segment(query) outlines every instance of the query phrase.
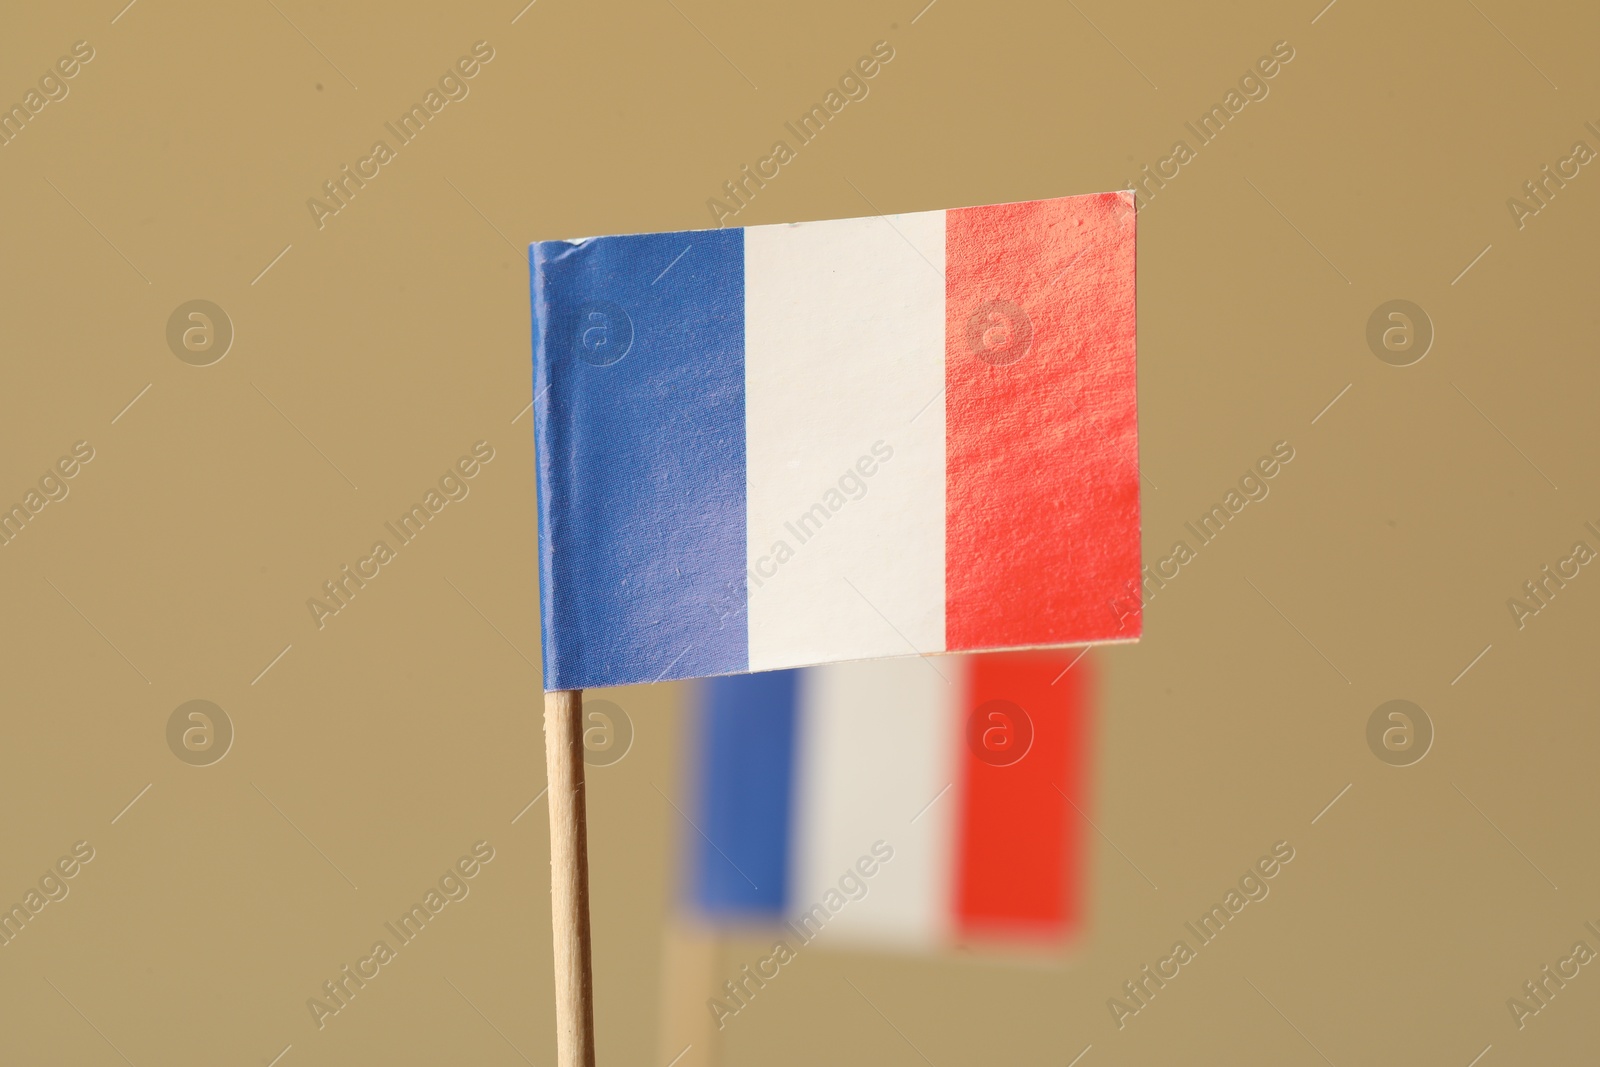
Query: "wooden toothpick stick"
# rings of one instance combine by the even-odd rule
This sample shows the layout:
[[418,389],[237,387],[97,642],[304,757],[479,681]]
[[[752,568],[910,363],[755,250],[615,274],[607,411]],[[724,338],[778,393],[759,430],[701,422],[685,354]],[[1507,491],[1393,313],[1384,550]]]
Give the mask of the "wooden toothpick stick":
[[582,723],[582,690],[545,692],[545,734],[551,845],[552,911],[557,1033],[557,1067],[595,1067],[591,953]]

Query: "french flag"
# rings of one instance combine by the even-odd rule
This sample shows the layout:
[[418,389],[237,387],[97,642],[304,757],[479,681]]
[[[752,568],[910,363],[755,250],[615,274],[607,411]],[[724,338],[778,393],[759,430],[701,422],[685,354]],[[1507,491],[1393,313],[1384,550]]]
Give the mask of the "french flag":
[[784,225],[542,242],[531,247],[545,689],[580,689],[906,655],[1131,640],[1140,636],[1139,486],[1135,389],[1135,225],[1131,193],[1110,193],[1001,205]]
[[1084,910],[1089,713],[1094,685],[1092,656],[1058,651],[876,661],[712,679],[702,684],[691,764],[698,790],[686,839],[685,891],[693,913],[720,925],[785,926],[794,939],[933,950],[958,943],[1058,944],[1081,930]]

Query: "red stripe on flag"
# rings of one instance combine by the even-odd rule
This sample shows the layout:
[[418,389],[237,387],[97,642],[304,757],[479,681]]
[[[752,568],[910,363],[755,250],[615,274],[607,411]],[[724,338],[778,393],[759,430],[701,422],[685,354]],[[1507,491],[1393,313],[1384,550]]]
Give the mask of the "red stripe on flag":
[[1076,651],[970,656],[963,721],[962,789],[956,852],[956,929],[961,936],[1036,941],[1057,940],[1080,928],[1086,884],[1085,819],[1072,805],[1086,810],[1088,718],[1093,693],[1092,658]]
[[1138,637],[1141,630],[1135,343],[1135,250],[1132,205],[1119,193],[947,211],[946,275],[947,493],[946,568],[946,649],[1017,647]]

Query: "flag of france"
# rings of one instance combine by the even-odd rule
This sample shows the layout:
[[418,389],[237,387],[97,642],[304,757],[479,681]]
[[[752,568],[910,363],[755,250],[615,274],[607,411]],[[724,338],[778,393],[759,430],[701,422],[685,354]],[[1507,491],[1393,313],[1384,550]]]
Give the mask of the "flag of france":
[[1080,651],[1050,651],[865,662],[709,680],[701,686],[688,773],[695,786],[683,832],[685,897],[696,915],[722,925],[786,928],[803,942],[826,931],[827,942],[930,949],[961,942],[1058,944],[1081,929],[1084,908],[1090,729],[1095,664]]
[[1139,499],[1135,389],[1135,224],[1130,194],[1110,193],[982,207],[785,225],[541,242],[531,248],[545,688],[579,689],[901,655],[1137,639],[1139,596]]

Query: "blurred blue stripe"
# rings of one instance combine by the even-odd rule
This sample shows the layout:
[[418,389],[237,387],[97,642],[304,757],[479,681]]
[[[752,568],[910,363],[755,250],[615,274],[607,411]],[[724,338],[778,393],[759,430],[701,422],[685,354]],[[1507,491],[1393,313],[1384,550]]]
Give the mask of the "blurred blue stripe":
[[787,906],[794,803],[798,671],[780,671],[710,679],[703,684],[699,730],[700,788],[695,818],[701,833],[689,828],[692,863],[691,899],[700,912],[716,918],[761,920],[781,918]]

